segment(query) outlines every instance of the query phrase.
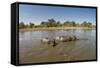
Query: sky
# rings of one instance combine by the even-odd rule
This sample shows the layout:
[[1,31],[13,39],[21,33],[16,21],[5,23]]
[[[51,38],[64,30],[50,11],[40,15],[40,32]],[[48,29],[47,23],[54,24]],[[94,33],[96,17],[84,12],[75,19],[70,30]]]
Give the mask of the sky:
[[34,5],[30,5],[20,4],[19,7],[19,22],[24,22],[25,24],[29,24],[31,22],[35,24],[36,25],[40,24],[42,20],[43,21],[47,21],[47,20],[52,18],[56,20],[56,21],[60,21],[62,23],[66,21],[74,21],[78,23],[81,23],[85,21],[90,22],[93,24],[96,24],[96,9],[92,8],[86,8],[72,7],[65,7],[51,6],[46,6]]

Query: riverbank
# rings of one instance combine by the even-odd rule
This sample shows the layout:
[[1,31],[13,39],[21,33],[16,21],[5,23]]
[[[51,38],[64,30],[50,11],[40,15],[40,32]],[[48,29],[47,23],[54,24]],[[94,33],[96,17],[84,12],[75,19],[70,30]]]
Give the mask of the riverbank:
[[29,28],[19,29],[19,31],[39,31],[52,30],[69,30],[72,29],[70,30],[75,29],[81,30],[80,29],[86,30],[87,29],[88,30],[93,29],[97,29],[93,27],[42,27],[44,28],[38,27],[40,28]]

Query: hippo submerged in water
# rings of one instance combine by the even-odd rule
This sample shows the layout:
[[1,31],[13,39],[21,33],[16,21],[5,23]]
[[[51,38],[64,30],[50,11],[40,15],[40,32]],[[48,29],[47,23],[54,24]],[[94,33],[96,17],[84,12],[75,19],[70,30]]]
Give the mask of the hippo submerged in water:
[[78,40],[76,36],[72,35],[74,36],[59,36],[54,39],[61,42],[74,41]]
[[46,37],[46,38],[41,39],[41,42],[44,43],[52,45],[54,48],[57,44],[57,43],[55,39],[51,40],[50,39]]
[[[56,37],[52,40],[50,40],[50,39],[46,37],[46,38],[41,39],[41,42],[49,44],[52,44],[53,48],[55,46],[60,42],[66,42],[70,41],[83,40],[87,40],[85,39],[79,39],[74,35],[70,36],[58,36]],[[57,42],[58,42],[58,43],[57,44]]]
[[41,42],[46,43],[50,43],[49,37],[48,39],[47,37],[42,39],[41,38]]

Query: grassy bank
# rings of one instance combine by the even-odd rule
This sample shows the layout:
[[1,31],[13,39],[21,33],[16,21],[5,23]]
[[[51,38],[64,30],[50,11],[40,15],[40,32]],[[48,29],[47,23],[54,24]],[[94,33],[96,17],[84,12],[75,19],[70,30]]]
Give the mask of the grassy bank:
[[27,28],[19,29],[19,31],[39,31],[52,30],[64,30],[77,29],[96,29],[93,27],[42,27],[44,28],[39,27],[37,28]]

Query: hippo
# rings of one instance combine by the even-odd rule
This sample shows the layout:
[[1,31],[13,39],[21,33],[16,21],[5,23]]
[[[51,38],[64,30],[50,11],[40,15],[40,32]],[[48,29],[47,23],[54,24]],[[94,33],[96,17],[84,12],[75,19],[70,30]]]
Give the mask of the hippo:
[[57,43],[55,39],[50,40],[50,39],[46,37],[47,38],[42,38],[41,41],[43,43],[45,43],[49,44],[54,47],[58,44]]
[[41,39],[41,42],[49,44],[53,46],[54,48],[57,44],[58,45],[59,42],[66,42],[70,41],[83,40],[88,40],[86,39],[79,39],[74,35],[70,36],[58,36],[56,37],[52,40],[51,41],[48,37]]
[[74,35],[70,36],[69,35],[66,39],[66,41],[76,41],[77,39],[78,38]]
[[54,39],[57,41],[64,41],[65,40],[63,36],[58,36]]
[[51,42],[53,47],[55,47],[57,44],[56,40],[54,38],[52,42]]
[[47,36],[46,38],[42,38],[41,41],[41,42],[46,43],[48,43],[49,45],[50,41]]
[[76,41],[77,39],[77,37],[73,35],[71,36],[58,36],[54,39],[57,41],[63,42],[72,41]]

